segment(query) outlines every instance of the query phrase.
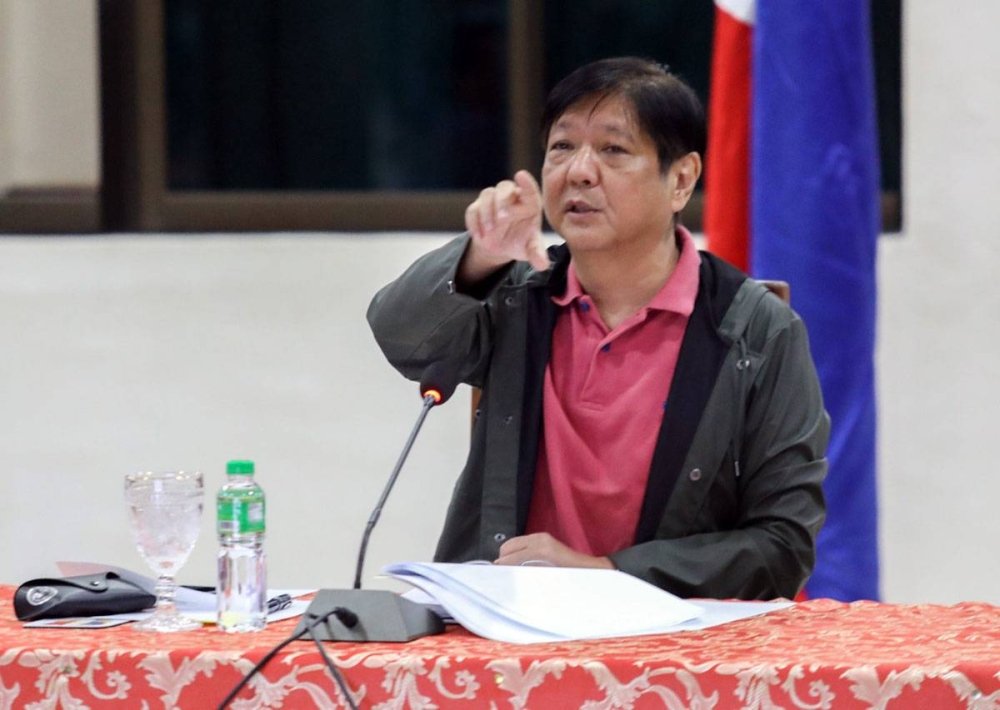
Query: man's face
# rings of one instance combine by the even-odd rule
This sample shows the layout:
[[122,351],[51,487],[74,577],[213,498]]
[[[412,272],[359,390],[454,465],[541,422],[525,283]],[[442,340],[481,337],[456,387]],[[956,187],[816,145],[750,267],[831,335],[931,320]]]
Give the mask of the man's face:
[[610,96],[599,103],[594,99],[585,99],[569,108],[553,123],[548,136],[542,179],[545,214],[550,224],[567,242],[574,253],[653,247],[667,235],[672,236],[674,206],[671,199],[677,183],[673,170],[661,176],[656,147],[652,139],[639,128],[625,99]]

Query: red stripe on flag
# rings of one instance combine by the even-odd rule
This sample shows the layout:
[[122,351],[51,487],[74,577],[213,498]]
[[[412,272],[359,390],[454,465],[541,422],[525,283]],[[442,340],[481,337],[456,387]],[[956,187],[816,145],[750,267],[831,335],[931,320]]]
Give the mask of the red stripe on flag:
[[736,19],[716,6],[710,95],[706,165],[704,229],[709,250],[744,271],[749,271],[750,233],[750,134],[752,54],[752,27]]

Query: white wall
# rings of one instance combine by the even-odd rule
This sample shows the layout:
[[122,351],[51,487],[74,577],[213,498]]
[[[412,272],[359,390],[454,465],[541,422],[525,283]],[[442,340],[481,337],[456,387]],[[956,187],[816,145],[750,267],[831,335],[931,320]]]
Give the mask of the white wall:
[[94,187],[99,183],[97,10],[95,0],[0,0],[0,109],[0,193],[7,187]]
[[12,142],[9,128],[11,120],[10,77],[12,73],[10,50],[11,21],[10,0],[0,0],[0,196],[4,193],[10,183],[11,175],[11,160]]
[[[423,236],[285,236],[0,239],[0,316],[4,343],[0,369],[0,538],[6,542],[0,561],[0,581],[13,582],[48,571],[55,559],[98,559],[142,568],[127,531],[121,495],[123,474],[139,470],[199,469],[205,473],[210,495],[222,484],[227,458],[254,458],[267,496],[272,581],[285,586],[349,586],[361,531],[422,404],[417,386],[394,374],[379,353],[363,317],[370,295],[417,255],[442,239]],[[367,570],[373,574],[388,561],[429,558],[468,438],[469,394],[463,387],[448,405],[431,413],[372,542]],[[202,539],[185,574],[191,581],[212,582],[212,504],[206,508]]]
[[[363,322],[364,307],[375,289],[443,237],[430,235],[278,235],[237,237],[0,238],[0,540],[0,581],[13,582],[52,571],[51,562],[61,558],[100,558],[138,568],[142,564],[130,547],[120,497],[121,477],[136,468],[201,467],[217,487],[227,457],[255,457],[269,498],[271,572],[277,584],[349,585],[360,530],[419,408],[416,391],[385,366]],[[1000,384],[994,375],[1000,343],[1000,296],[992,282],[1000,266],[992,199],[1000,184],[1000,85],[989,71],[1000,60],[992,29],[1000,25],[1000,5],[962,0],[944,12],[934,3],[907,3],[904,15],[904,233],[880,241],[880,505],[884,596],[891,601],[955,602],[966,598],[1000,603],[1000,571],[995,550],[1000,534],[1000,477],[994,473],[993,429],[1000,421]],[[467,393],[431,415],[372,543],[368,579],[387,560],[429,557],[467,440]],[[16,150],[56,183],[74,182],[83,173],[32,151],[77,123],[44,115],[47,98],[58,95],[50,58],[17,66],[18,115],[38,120],[19,119]],[[192,582],[211,577],[213,547],[207,513],[203,538],[183,576]],[[0,13],[16,5],[20,22],[45,8],[73,6],[57,0],[0,0]],[[96,156],[96,130],[78,139]],[[8,92],[3,55],[0,48],[0,92]],[[34,53],[67,51],[36,41]],[[94,47],[81,51],[82,65],[92,61]],[[85,22],[75,45],[87,43]]]
[[1000,567],[997,563],[1000,517],[996,514],[1000,485],[994,448],[1000,417],[1000,380],[995,373],[1000,357],[1000,292],[995,285],[1000,259],[995,212],[1000,160],[1000,84],[987,68],[999,65],[1000,51],[993,35],[1000,24],[1000,5],[963,0],[944,9],[936,3],[906,3],[904,10],[904,235],[881,239],[879,368],[881,407],[880,459],[884,589],[889,599],[951,601],[965,598],[1000,602]]

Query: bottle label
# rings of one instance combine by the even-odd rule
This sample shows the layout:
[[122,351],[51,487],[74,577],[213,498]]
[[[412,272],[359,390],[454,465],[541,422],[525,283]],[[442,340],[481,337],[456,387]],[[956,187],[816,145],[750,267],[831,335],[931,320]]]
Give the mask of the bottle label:
[[260,500],[243,500],[239,498],[230,498],[217,501],[217,531],[221,534],[248,534],[265,532],[265,517],[264,502]]

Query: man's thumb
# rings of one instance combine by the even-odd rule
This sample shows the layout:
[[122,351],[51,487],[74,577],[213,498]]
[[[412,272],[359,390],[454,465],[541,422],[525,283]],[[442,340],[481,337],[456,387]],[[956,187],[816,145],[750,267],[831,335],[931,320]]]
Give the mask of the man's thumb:
[[514,181],[521,191],[521,197],[522,201],[535,203],[541,209],[541,190],[538,183],[530,172],[522,169],[516,172],[514,176]]
[[528,261],[535,270],[540,271],[544,271],[548,269],[551,263],[549,259],[544,241],[540,235],[531,240],[527,246],[527,251]]

